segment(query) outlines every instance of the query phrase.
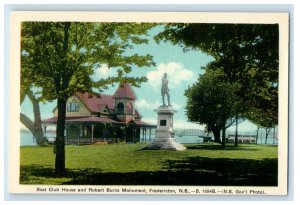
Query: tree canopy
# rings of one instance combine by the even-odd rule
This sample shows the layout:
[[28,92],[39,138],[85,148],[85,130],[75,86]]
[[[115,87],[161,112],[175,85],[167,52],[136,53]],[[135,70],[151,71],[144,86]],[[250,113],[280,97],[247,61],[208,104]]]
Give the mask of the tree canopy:
[[[128,77],[127,74],[129,74],[134,66],[141,67],[155,65],[150,55],[142,56],[137,54],[131,55],[125,55],[125,51],[131,48],[135,44],[148,43],[142,36],[147,34],[147,30],[153,26],[152,24],[122,23],[104,23],[82,22],[23,22],[21,34],[22,39],[21,46],[22,57],[21,62],[21,79],[22,84],[21,99],[24,95],[24,91],[32,86],[41,88],[40,93],[41,99],[48,100],[57,100],[58,114],[56,136],[56,151],[55,169],[58,174],[65,172],[64,132],[66,111],[66,100],[76,92],[92,92],[94,88],[105,88],[109,85],[115,82],[130,82],[134,86],[139,86],[140,83],[146,81],[146,77]],[[119,75],[106,77],[96,81],[91,77],[100,64],[107,64],[110,69],[117,69]]]
[[[222,129],[226,130],[226,122],[230,119],[235,117],[236,97],[237,99],[236,92],[239,84],[231,83],[226,80],[226,76],[220,68],[216,70],[207,70],[204,74],[199,77],[198,81],[186,90],[185,94],[187,98],[187,103],[186,107],[188,119],[194,122],[201,124],[205,124],[208,131],[212,131],[214,135],[216,142],[221,142],[220,137],[220,132]],[[224,137],[224,139],[222,139],[222,143],[226,142]]]
[[239,83],[240,87],[237,93],[244,105],[246,117],[259,125],[258,118],[253,117],[253,112],[257,116],[264,117],[268,112],[268,116],[277,124],[278,118],[278,89],[279,59],[278,55],[279,43],[279,33],[278,24],[198,24],[193,23],[189,24],[168,24],[162,32],[155,37],[157,41],[165,40],[181,46],[186,50],[193,49],[202,51],[214,57],[214,61],[207,65],[207,69],[211,69],[222,68],[229,82]]
[[[29,84],[24,81],[30,81],[30,85],[36,85],[43,88],[41,92],[43,98],[50,100],[71,96],[76,91],[91,91],[92,87],[103,87],[114,82],[120,82],[126,74],[131,72],[133,66],[141,67],[154,65],[151,56],[140,56],[136,54],[129,56],[124,55],[125,49],[130,49],[133,44],[147,43],[147,40],[138,36],[145,35],[147,30],[153,26],[152,24],[116,23],[59,22],[24,22],[22,25],[22,60],[22,71],[23,85]],[[90,76],[94,73],[95,69],[102,64],[107,64],[109,68],[118,68],[118,76],[113,76],[94,82]],[[126,80],[131,82],[134,86],[138,86],[139,82],[144,82],[147,78],[131,78],[127,77]]]

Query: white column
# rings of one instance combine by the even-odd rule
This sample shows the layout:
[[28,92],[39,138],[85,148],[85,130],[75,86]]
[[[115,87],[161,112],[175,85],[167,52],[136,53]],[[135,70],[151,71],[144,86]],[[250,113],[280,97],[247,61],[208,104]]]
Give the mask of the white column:
[[94,141],[94,124],[92,124],[92,131],[91,135],[92,139],[92,144]]

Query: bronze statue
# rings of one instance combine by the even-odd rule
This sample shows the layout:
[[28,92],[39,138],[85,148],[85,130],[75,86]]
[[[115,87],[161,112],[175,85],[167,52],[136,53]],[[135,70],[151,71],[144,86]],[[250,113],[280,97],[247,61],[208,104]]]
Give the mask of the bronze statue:
[[161,95],[162,95],[163,106],[166,106],[165,101],[165,95],[167,95],[168,105],[169,106],[171,106],[170,101],[169,89],[168,86],[167,73],[164,73],[164,75],[162,79]]

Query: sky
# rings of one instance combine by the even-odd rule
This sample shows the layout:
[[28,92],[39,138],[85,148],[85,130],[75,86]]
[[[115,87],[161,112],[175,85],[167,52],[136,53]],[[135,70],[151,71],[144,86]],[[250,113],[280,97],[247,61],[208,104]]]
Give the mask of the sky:
[[[190,122],[185,115],[185,108],[187,99],[184,95],[184,91],[190,86],[197,81],[199,74],[203,74],[204,70],[200,70],[202,66],[206,66],[209,62],[214,61],[212,57],[198,50],[183,51],[182,47],[174,45],[169,42],[164,42],[156,43],[152,37],[162,30],[161,26],[150,30],[147,37],[149,41],[148,44],[136,45],[130,50],[126,51],[125,55],[135,54],[136,53],[140,55],[151,55],[156,65],[151,67],[133,68],[132,72],[127,75],[129,77],[137,77],[146,76],[148,80],[147,82],[141,84],[140,88],[132,87],[135,93],[137,98],[135,105],[137,109],[142,116],[142,121],[144,121],[155,125],[157,120],[157,115],[154,111],[158,106],[162,105],[162,101],[160,91],[162,78],[164,73],[168,73],[169,89],[172,107],[178,112],[174,116],[174,128],[181,129],[204,129],[205,126]],[[116,75],[116,69],[107,67],[107,65],[103,64],[95,70],[93,77],[95,80]],[[42,119],[46,119],[53,116],[52,110],[56,107],[56,101],[42,104],[40,105],[41,111]],[[21,104],[21,112],[25,114],[32,119],[33,114],[31,102],[27,99]],[[254,131],[257,127],[247,121],[239,124],[239,131]],[[114,85],[103,93],[113,95],[119,85]]]

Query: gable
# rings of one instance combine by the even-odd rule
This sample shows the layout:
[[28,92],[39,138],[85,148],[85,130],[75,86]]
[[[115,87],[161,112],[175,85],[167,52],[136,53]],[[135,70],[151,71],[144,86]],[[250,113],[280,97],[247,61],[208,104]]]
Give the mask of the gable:
[[[66,117],[84,116],[90,116],[91,114],[91,112],[81,100],[77,96],[73,96],[68,99],[66,105],[67,103],[66,112]],[[55,109],[53,111],[54,117],[57,117],[58,113],[57,107],[55,107]],[[78,111],[77,109],[73,109],[77,106],[78,106]]]
[[100,109],[101,111],[103,105],[107,105],[109,107],[107,108],[113,109],[114,107],[114,101],[112,97],[113,96],[102,94],[100,96],[94,95],[87,93],[76,93],[76,95],[85,105],[91,112],[100,112]]
[[110,112],[110,110],[107,105],[105,105],[101,104],[99,107],[99,111],[100,113],[104,113],[109,114]]

